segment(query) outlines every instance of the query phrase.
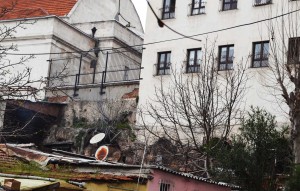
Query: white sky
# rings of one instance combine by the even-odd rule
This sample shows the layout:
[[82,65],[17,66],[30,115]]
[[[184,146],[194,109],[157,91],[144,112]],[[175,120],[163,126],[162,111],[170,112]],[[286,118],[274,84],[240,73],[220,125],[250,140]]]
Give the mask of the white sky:
[[145,30],[146,15],[147,9],[147,4],[146,0],[132,0],[140,17],[142,23]]

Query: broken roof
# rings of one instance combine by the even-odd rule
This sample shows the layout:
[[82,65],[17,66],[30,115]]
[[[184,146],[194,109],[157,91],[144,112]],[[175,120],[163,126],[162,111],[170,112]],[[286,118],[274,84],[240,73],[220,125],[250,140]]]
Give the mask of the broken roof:
[[[27,147],[32,147],[32,145],[27,146],[25,145],[20,146],[11,144],[1,145],[0,143],[0,151],[5,152],[7,155],[25,159],[28,161],[33,161],[38,163],[43,166],[51,164],[63,164],[76,165],[77,169],[76,175],[67,173],[61,174],[56,173],[56,177],[52,178],[75,180],[77,181],[98,180],[102,180],[107,181],[111,180],[124,181],[135,181],[141,178],[146,180],[152,178],[151,170],[159,170],[179,176],[211,184],[237,189],[240,187],[233,185],[214,181],[206,178],[195,176],[191,174],[178,172],[161,166],[155,166],[149,165],[143,166],[143,170],[141,171],[141,165],[129,165],[121,163],[112,163],[77,157],[67,157],[62,155],[56,154],[52,154],[46,153],[29,148]],[[79,169],[84,166],[84,171]]]
[[6,20],[22,18],[38,17],[43,16],[51,15],[62,16],[66,16],[70,12],[77,2],[77,0],[61,0],[57,1],[41,0],[0,0],[0,10],[5,10],[7,13],[2,16],[2,13],[0,13],[0,20]]

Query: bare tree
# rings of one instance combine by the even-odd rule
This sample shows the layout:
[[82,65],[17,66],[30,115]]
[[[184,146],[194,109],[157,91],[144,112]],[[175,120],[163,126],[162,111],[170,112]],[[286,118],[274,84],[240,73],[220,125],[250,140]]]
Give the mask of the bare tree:
[[[173,155],[168,157],[182,156],[182,160],[185,161],[182,169],[186,171],[208,176],[209,178],[209,171],[213,166],[213,158],[208,151],[219,144],[224,143],[230,134],[233,127],[239,120],[242,109],[242,99],[245,93],[246,89],[247,76],[245,72],[246,66],[243,60],[235,63],[224,70],[220,71],[216,55],[215,42],[208,43],[208,39],[202,49],[202,57],[194,73],[187,75],[183,71],[174,69],[171,72],[170,81],[169,85],[162,80],[160,86],[156,87],[154,97],[140,113],[140,125],[157,138],[162,138],[170,140],[178,148]],[[211,145],[212,141],[216,137],[220,138],[216,144]]]
[[[278,101],[281,107],[285,105],[288,107],[288,114],[290,121],[291,129],[292,127],[291,137],[293,141],[293,148],[296,163],[300,163],[300,69],[299,65],[300,59],[300,25],[299,18],[300,14],[299,10],[300,6],[299,2],[288,2],[284,3],[275,11],[269,15],[279,15],[281,16],[270,20],[266,25],[266,26],[270,41],[269,56],[269,68],[270,72],[268,75],[268,83],[266,85]],[[291,7],[286,3],[292,3]]]

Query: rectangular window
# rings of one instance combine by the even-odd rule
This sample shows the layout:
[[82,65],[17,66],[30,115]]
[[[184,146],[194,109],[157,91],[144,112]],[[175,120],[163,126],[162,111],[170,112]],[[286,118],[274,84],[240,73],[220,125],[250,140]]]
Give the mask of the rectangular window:
[[162,12],[162,19],[170,19],[175,17],[175,8],[176,0],[164,0],[164,2]]
[[288,63],[291,64],[299,64],[300,62],[300,37],[295,37],[297,38],[291,38],[289,39],[288,52]]
[[265,5],[273,3],[272,2],[272,0],[254,0],[254,5],[257,6]]
[[171,64],[170,62],[171,52],[161,52],[159,53],[158,54],[158,61],[157,66],[156,75],[166,75],[170,74],[170,68]]
[[253,43],[252,63],[252,65],[253,68],[262,67],[266,67],[268,66],[269,50],[269,41],[264,41],[262,42],[257,42]]
[[225,46],[220,46],[219,49],[219,65],[218,69],[221,70],[229,70],[233,69],[233,65],[234,51],[234,45],[227,45]]
[[222,9],[224,11],[230,10],[237,9],[237,0],[223,0],[223,4]]
[[188,50],[187,61],[186,69],[186,73],[196,73],[200,71],[200,65],[202,61],[202,53],[201,48],[197,48],[199,49],[192,49]]
[[204,0],[192,0],[191,9],[191,15],[195,15],[204,14],[205,12],[205,5]]
[[162,183],[160,185],[160,191],[170,191],[171,184],[170,186],[170,184]]

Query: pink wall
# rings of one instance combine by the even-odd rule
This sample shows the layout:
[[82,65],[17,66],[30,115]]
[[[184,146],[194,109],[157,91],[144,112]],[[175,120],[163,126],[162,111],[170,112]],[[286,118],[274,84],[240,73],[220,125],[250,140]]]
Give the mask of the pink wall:
[[228,191],[232,190],[228,187],[225,187],[207,183],[191,179],[169,173],[156,169],[154,169],[153,172],[154,179],[150,181],[148,181],[148,191],[160,191],[160,180],[170,181],[174,186],[173,189],[174,190],[170,189],[170,191]]

